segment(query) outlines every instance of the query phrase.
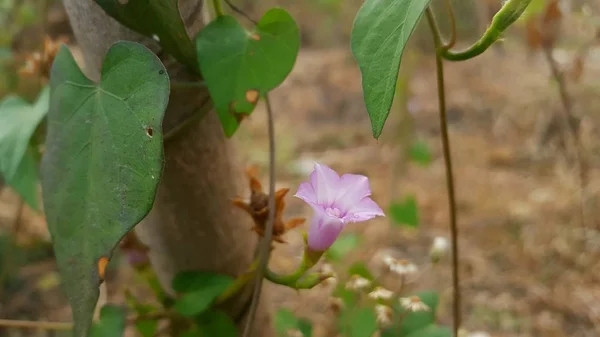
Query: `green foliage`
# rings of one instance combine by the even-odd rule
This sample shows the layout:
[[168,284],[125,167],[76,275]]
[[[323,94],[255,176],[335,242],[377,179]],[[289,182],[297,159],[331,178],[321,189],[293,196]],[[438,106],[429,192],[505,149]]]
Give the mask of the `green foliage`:
[[[138,303],[138,301],[129,291],[125,291],[125,296],[128,306],[134,310],[139,316],[145,315],[158,310],[155,306],[147,304]],[[151,337],[155,336],[158,326],[158,321],[154,319],[143,319],[141,320],[136,320],[135,325],[136,329],[142,337]]]
[[185,316],[189,317],[198,315],[207,310],[216,298],[235,281],[230,276],[208,272],[194,271],[188,271],[177,274],[173,281],[172,286],[174,290],[184,294],[176,300],[174,307],[176,311]]
[[406,312],[402,308],[398,308],[398,310],[404,317],[401,322],[400,329],[401,335],[404,336],[425,328],[435,323],[435,320],[437,309],[439,302],[439,295],[434,292],[421,292],[416,294],[421,300],[424,303],[432,310],[428,311]]
[[405,46],[417,25],[430,0],[366,0],[357,14],[352,31],[351,42],[352,52],[358,63],[362,74],[362,82],[365,104],[371,120],[373,136],[378,139],[390,111],[395,91],[400,63]]
[[416,141],[411,144],[409,151],[409,156],[411,160],[417,163],[422,166],[428,166],[432,160],[432,156],[431,151],[428,145],[425,141]]
[[414,228],[418,226],[419,222],[419,217],[417,203],[415,196],[411,195],[406,197],[402,202],[393,202],[390,206],[389,213],[394,223],[398,225],[404,225],[408,227]]
[[100,279],[97,263],[101,257],[110,258],[112,251],[123,236],[145,217],[152,206],[162,169],[163,154],[162,145],[162,119],[169,97],[169,80],[164,67],[158,58],[142,45],[131,42],[117,42],[109,50],[103,63],[101,81],[97,84],[86,78],[65,46],[61,47],[52,67],[50,84],[51,93],[46,150],[41,164],[43,196],[47,220],[65,292],[73,309],[75,335],[79,337],[87,335],[98,296]]
[[329,260],[334,261],[341,261],[349,253],[360,245],[361,239],[359,235],[355,233],[344,233],[338,237],[338,238],[334,243],[326,252],[326,256]]
[[182,63],[191,67],[197,70],[197,65],[193,43],[187,33],[185,25],[179,12],[177,0],[95,0],[109,15],[117,20],[122,24],[135,31],[149,37],[157,36],[161,45],[166,51],[174,56]]
[[210,310],[203,313],[196,321],[199,328],[200,336],[203,337],[238,337],[238,332],[235,323],[232,318],[222,311],[218,310]]
[[296,317],[294,313],[287,309],[281,309],[276,312],[275,317],[275,327],[276,331],[279,336],[284,337],[288,336],[288,331],[293,330],[299,330],[304,337],[312,337],[312,324],[307,319],[301,318]]
[[49,103],[49,88],[44,88],[35,103],[31,105],[19,97],[6,97],[0,104],[0,173],[4,178],[7,184],[14,188],[28,205],[34,209],[38,209],[37,185],[38,181],[38,158],[37,150],[31,139],[38,125],[47,114]]
[[242,114],[250,114],[259,98],[281,84],[291,71],[299,51],[300,43],[299,29],[295,21],[285,10],[276,8],[268,11],[261,19],[253,31],[246,31],[233,16],[220,16],[205,27],[196,37],[197,56],[203,76],[215,106],[225,133],[229,138],[238,129]]
[[94,324],[91,329],[90,334],[91,337],[116,337],[123,336],[126,324],[126,320],[125,311],[121,308],[114,306],[106,305],[102,307],[100,313],[100,317],[99,321]]
[[378,328],[378,325],[375,312],[372,307],[354,307],[343,312],[340,318],[340,330],[343,332],[344,336],[351,337],[371,337]]

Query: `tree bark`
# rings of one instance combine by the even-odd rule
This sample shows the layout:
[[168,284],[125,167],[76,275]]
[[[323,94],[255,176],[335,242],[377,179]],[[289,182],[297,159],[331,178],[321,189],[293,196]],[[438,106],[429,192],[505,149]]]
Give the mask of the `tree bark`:
[[[253,258],[257,239],[250,231],[250,220],[246,215],[232,207],[229,199],[245,195],[246,180],[231,143],[225,137],[215,113],[210,110],[201,120],[165,142],[165,166],[152,211],[136,229],[138,235],[150,248],[150,259],[164,287],[170,290],[171,280],[177,272],[185,270],[203,270],[228,274],[235,277],[246,271]],[[86,74],[96,81],[100,78],[99,71],[105,54],[111,45],[118,40],[140,41],[155,51],[159,48],[155,42],[131,31],[111,18],[92,0],[64,0],[65,7],[86,64]],[[212,108],[206,89],[189,89],[176,91],[172,89],[169,105],[163,125],[163,130],[168,131],[195,112]],[[182,0],[178,6],[192,36],[203,27],[201,0]],[[274,336],[268,303],[268,293],[263,292],[252,336],[263,337]],[[224,307],[242,328],[251,297],[251,284]],[[171,79],[188,79],[192,77],[183,67],[167,65]]]

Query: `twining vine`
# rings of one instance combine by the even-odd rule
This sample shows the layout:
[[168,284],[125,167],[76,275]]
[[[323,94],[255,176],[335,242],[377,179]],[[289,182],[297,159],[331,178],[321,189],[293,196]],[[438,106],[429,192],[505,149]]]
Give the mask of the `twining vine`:
[[[281,8],[272,8],[257,22],[227,0],[229,8],[255,24],[249,31],[232,15],[227,15],[220,0],[211,0],[216,17],[192,39],[188,35],[175,0],[94,0],[105,12],[125,26],[158,42],[165,52],[202,78],[191,82],[172,82],[161,59],[139,43],[123,41],[115,43],[108,51],[102,66],[102,79],[97,84],[85,76],[66,47],[44,46],[49,51],[45,66],[52,64],[49,80],[50,89],[42,92],[38,104],[11,101],[9,107],[36,111],[39,118],[21,122],[27,130],[25,140],[12,135],[20,146],[1,148],[14,161],[1,172],[14,182],[20,165],[36,165],[27,151],[31,136],[43,117],[47,119],[46,147],[41,164],[44,208],[66,294],[73,310],[75,337],[115,336],[132,322],[145,337],[157,333],[157,319],[167,319],[171,324],[191,327],[180,336],[206,335],[235,336],[234,320],[217,307],[254,280],[254,291],[242,337],[250,337],[264,279],[295,289],[309,289],[335,276],[331,271],[309,272],[330,250],[347,223],[367,221],[385,213],[372,199],[368,178],[362,175],[340,174],[325,165],[316,163],[310,178],[299,186],[295,195],[315,210],[305,241],[302,262],[290,275],[280,275],[270,270],[268,264],[272,243],[282,242],[281,235],[303,224],[305,219],[282,220],[287,189],[276,190],[275,149],[273,111],[268,94],[285,80],[294,66],[300,47],[299,28],[292,16]],[[140,243],[130,244],[126,250],[131,263],[150,286],[160,303],[159,307],[150,306],[129,295],[128,302],[137,315],[129,319],[121,308],[103,306],[98,323],[92,320],[98,297],[98,284],[102,282],[114,249],[148,213],[152,207],[163,166],[163,142],[204,116],[199,112],[163,135],[162,122],[171,90],[180,87],[205,88],[209,93],[225,135],[231,138],[262,98],[266,106],[269,143],[269,193],[264,193],[255,171],[248,174],[251,190],[250,201],[233,200],[233,205],[247,212],[254,220],[254,230],[262,238],[254,261],[245,273],[236,278],[207,272],[193,271],[178,274],[171,284],[177,295],[171,297],[159,286],[147,255],[149,248]],[[461,324],[458,232],[451,150],[446,114],[443,61],[464,61],[483,54],[522,14],[532,0],[509,0],[504,3],[481,38],[466,50],[452,51],[457,39],[454,13],[449,0],[445,2],[451,29],[448,41],[444,41],[430,6],[430,0],[367,0],[358,12],[353,27],[350,47],[361,71],[365,105],[370,118],[374,138],[378,138],[388,117],[396,90],[397,76],[405,46],[420,20],[425,15],[434,40],[441,137],[445,164],[452,247],[453,327],[455,337]],[[413,333],[449,336],[449,330],[436,324],[435,313],[439,300],[436,294],[425,293],[408,296],[383,291],[366,270],[355,267],[351,281],[339,292],[371,289],[370,297],[378,301],[374,308],[350,308],[340,329],[355,337],[366,337],[378,330],[385,336],[407,336]],[[417,268],[406,261],[387,257],[385,263],[403,278]],[[29,323],[0,321],[0,325],[62,329],[68,325],[48,322]],[[395,326],[381,324],[389,316],[398,318]]]

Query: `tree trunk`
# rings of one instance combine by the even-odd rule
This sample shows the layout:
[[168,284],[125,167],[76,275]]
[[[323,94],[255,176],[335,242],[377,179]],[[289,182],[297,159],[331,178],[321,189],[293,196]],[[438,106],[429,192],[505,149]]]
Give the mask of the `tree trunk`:
[[[232,144],[225,138],[215,113],[210,111],[199,121],[165,142],[165,166],[153,209],[147,217],[136,229],[140,239],[151,247],[150,258],[164,287],[169,290],[171,281],[176,273],[183,270],[199,270],[212,271],[237,276],[245,271],[253,259],[256,237],[250,233],[250,218],[231,207],[230,198],[245,195],[245,175],[236,161]],[[156,43],[133,32],[106,15],[100,7],[91,0],[64,0],[66,10],[86,64],[86,72],[94,81],[99,79],[99,70],[105,54],[111,45],[118,40],[128,40],[141,42],[156,51]],[[168,131],[192,114],[212,108],[205,89],[172,90],[169,105],[163,125],[163,130]],[[189,33],[193,36],[203,26],[201,0],[181,0],[179,6]],[[268,294],[264,292],[257,314],[253,336],[268,337],[274,336],[268,303]],[[236,320],[241,328],[251,299],[252,286],[250,285],[228,304],[225,308]],[[167,65],[171,79],[188,80],[193,76],[180,66],[171,67]]]

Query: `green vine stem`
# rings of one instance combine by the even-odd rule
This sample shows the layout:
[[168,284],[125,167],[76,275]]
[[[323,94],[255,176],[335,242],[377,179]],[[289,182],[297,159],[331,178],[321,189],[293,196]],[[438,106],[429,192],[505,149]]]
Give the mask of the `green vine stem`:
[[461,321],[461,302],[459,272],[458,249],[458,235],[455,192],[452,162],[450,142],[448,132],[446,110],[443,62],[441,53],[443,46],[440,32],[431,7],[427,7],[426,15],[436,48],[436,66],[438,97],[440,116],[440,125],[444,157],[448,198],[449,204],[450,225],[452,245],[453,313],[454,336],[458,336],[458,332]]
[[214,0],[212,1],[216,16],[218,17],[223,16],[225,15],[223,9],[222,5],[221,0]]
[[[445,47],[440,37],[440,43],[437,48],[440,56],[449,61],[464,61],[476,57],[484,52],[495,42],[502,36],[503,32],[519,18],[532,0],[508,0],[494,16],[490,25],[480,39],[471,46],[464,50],[460,51],[453,51]],[[436,22],[435,26],[439,36],[439,30]]]
[[215,304],[220,304],[224,302],[235,295],[251,280],[255,277],[256,271],[259,264],[259,260],[257,257],[253,262],[248,269],[248,271],[241,275],[237,277],[235,281],[220,295],[215,299]]

